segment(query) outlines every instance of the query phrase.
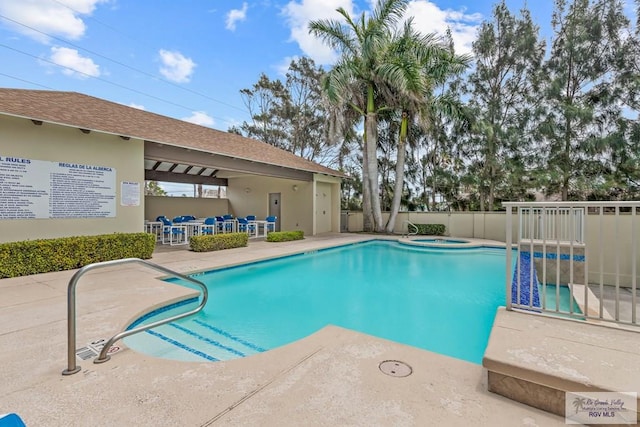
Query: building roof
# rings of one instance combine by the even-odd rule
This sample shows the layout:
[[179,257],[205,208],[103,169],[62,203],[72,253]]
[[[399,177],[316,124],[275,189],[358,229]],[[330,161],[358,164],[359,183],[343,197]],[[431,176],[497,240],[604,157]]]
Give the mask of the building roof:
[[323,166],[261,141],[206,127],[75,92],[33,90],[0,88],[0,113],[50,123],[69,126],[126,137],[136,138],[156,143],[195,150],[270,165],[308,172],[343,177],[343,173]]

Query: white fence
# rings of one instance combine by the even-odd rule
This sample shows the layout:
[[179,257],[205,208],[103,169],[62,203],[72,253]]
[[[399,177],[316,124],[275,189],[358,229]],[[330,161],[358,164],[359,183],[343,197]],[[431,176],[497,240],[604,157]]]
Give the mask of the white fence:
[[506,282],[507,308],[554,314],[581,320],[610,321],[628,325],[640,326],[638,311],[639,304],[638,285],[638,242],[640,238],[640,202],[569,202],[523,203],[510,202],[504,204],[506,210],[507,278]]
[[585,207],[565,207],[557,206],[555,207],[522,207],[518,209],[519,219],[519,230],[521,238],[537,240],[558,240],[567,242],[571,241],[584,243],[584,219]]

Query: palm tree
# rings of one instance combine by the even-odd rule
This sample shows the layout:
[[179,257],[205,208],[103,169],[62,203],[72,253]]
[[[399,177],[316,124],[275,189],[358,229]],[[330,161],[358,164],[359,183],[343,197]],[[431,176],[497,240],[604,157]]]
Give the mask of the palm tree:
[[389,101],[395,107],[401,111],[401,119],[397,149],[396,174],[395,187],[390,216],[385,230],[390,233],[393,231],[402,196],[407,140],[409,127],[412,122],[426,130],[432,126],[436,116],[442,114],[449,116],[461,116],[461,109],[456,100],[446,96],[434,94],[434,89],[445,82],[450,77],[460,73],[467,67],[470,57],[466,56],[456,56],[453,52],[453,47],[445,44],[433,33],[422,35],[413,29],[411,18],[405,22],[402,31],[394,36],[388,47],[389,61],[393,66],[395,97]]
[[310,32],[318,37],[330,47],[339,51],[341,55],[334,67],[328,72],[323,82],[323,90],[331,102],[340,110],[346,105],[364,118],[363,179],[363,209],[364,227],[366,231],[383,231],[379,193],[377,154],[377,124],[379,112],[386,109],[385,100],[390,99],[390,91],[395,88],[396,69],[384,53],[383,47],[388,44],[393,30],[402,19],[409,0],[378,0],[372,13],[368,16],[364,13],[355,21],[343,7],[336,10],[343,17],[343,21],[329,20],[312,21],[309,25]]

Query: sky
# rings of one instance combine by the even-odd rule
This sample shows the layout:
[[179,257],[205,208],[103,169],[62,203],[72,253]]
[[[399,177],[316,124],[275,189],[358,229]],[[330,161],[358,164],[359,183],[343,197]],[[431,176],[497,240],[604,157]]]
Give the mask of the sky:
[[[216,0],[0,0],[0,87],[68,91],[78,92],[224,131],[251,119],[240,95],[240,89],[250,88],[263,72],[272,79],[283,78],[290,60],[307,55],[327,70],[337,55],[308,33],[308,24],[311,19],[338,18],[336,9],[341,6],[353,16],[370,11],[372,0],[260,0],[254,1]],[[442,33],[451,27],[457,51],[469,52],[479,24],[490,17],[493,0],[412,0],[407,11],[420,31]],[[528,1],[536,21],[543,27],[549,27],[553,1]],[[523,6],[524,0],[511,0],[506,3],[513,12]]]
[[[0,87],[78,92],[224,131],[251,119],[239,91],[255,84],[263,72],[272,79],[283,78],[292,59],[304,56],[310,57],[328,70],[337,55],[308,33],[308,22],[318,19],[340,19],[335,9],[342,7],[354,16],[371,11],[372,0],[182,0],[0,0]],[[407,15],[413,17],[416,28],[423,33],[443,33],[450,27],[458,53],[467,53],[482,21],[490,18],[494,0],[411,0]],[[535,21],[548,33],[553,4],[551,0],[528,1]],[[192,194],[192,189],[180,184],[161,185],[172,195]],[[507,0],[508,7],[515,12],[525,4],[525,0]]]

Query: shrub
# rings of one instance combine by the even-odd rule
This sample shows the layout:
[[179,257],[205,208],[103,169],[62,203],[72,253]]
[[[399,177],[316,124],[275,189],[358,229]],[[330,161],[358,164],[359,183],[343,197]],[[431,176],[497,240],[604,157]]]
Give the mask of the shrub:
[[297,230],[295,231],[291,231],[269,232],[267,235],[266,241],[271,242],[280,242],[298,240],[304,239],[304,232],[301,230]]
[[417,234],[422,235],[444,235],[446,228],[444,224],[415,224],[418,229]]
[[5,243],[0,244],[0,278],[13,277],[79,268],[92,263],[125,258],[138,258],[147,259],[151,257],[155,248],[155,236],[148,233],[115,233],[106,235],[67,237],[63,238],[31,240]]
[[196,252],[206,252],[247,246],[248,242],[248,235],[245,233],[226,233],[224,234],[204,235],[191,237],[189,241],[191,249]]

